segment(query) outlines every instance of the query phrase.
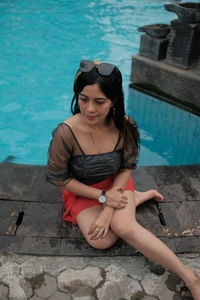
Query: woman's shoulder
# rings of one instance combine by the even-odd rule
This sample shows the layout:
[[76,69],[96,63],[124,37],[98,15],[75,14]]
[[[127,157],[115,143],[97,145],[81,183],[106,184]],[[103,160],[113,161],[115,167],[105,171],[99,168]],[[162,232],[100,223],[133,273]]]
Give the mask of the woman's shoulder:
[[61,124],[62,126],[62,124],[66,125],[72,130],[77,129],[75,128],[79,128],[80,120],[80,115],[78,114],[76,114],[74,115],[69,118],[64,120]]
[[69,118],[64,120],[58,124],[56,128],[52,131],[52,135],[55,136],[62,138],[68,136],[72,134],[72,131],[74,120],[73,120],[75,116],[73,116]]
[[65,124],[69,126],[74,124],[75,122],[76,124],[77,119],[77,115],[78,114],[74,115],[64,120],[61,124]]
[[76,137],[75,137],[80,130],[79,126],[80,120],[80,115],[79,117],[78,114],[69,118],[58,124],[58,126],[54,129],[52,133],[53,137],[56,137],[60,139],[67,140],[69,141],[69,138],[72,142],[75,138],[76,141]]
[[69,124],[69,125],[74,123],[75,121],[76,123],[76,119],[77,120],[79,116],[78,115],[80,114],[76,114],[64,120],[62,123]]

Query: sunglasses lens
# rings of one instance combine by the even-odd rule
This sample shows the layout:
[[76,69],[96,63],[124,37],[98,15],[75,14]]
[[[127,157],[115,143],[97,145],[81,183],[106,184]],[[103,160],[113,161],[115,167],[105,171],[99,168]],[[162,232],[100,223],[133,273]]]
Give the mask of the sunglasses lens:
[[102,63],[98,65],[97,64],[97,69],[100,75],[104,76],[108,76],[111,75],[115,67],[115,65],[110,64],[106,63]]
[[86,61],[81,61],[80,64],[80,71],[84,72],[88,72],[92,70],[95,66],[95,63],[93,61],[89,61],[85,60]]
[[111,75],[115,67],[116,66],[111,64],[105,63],[96,64],[92,61],[85,60],[80,62],[80,71],[83,72],[87,72],[91,71],[95,66],[99,74],[103,76],[107,76]]

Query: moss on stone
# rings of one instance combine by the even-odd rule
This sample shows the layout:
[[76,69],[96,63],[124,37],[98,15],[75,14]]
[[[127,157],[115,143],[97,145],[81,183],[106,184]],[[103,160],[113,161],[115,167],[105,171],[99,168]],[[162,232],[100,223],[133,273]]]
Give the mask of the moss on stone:
[[138,291],[137,293],[132,296],[130,300],[142,300],[144,298],[145,294],[144,292]]

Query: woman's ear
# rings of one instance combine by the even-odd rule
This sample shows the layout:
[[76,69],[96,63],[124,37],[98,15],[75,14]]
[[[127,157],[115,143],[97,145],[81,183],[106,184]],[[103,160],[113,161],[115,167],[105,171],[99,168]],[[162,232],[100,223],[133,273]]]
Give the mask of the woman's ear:
[[114,107],[117,101],[117,99],[116,98],[112,100],[111,108],[112,107]]

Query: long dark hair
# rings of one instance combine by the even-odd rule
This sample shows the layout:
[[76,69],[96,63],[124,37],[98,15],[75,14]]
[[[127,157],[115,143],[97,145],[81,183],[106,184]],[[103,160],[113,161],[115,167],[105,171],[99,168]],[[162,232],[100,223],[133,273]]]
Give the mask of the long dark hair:
[[111,75],[105,76],[99,75],[98,71],[94,68],[88,72],[81,72],[78,70],[75,77],[74,86],[74,96],[71,103],[71,108],[72,114],[80,113],[78,102],[78,97],[81,92],[85,86],[90,85],[97,83],[99,84],[100,88],[105,95],[109,99],[113,102],[113,106],[107,116],[107,121],[113,119],[116,126],[119,129],[120,133],[124,135],[125,141],[128,139],[134,139],[134,143],[136,146],[138,152],[139,144],[139,134],[137,126],[135,122],[126,116],[125,112],[124,101],[124,96],[122,84],[122,76],[120,71],[115,65],[115,67]]

